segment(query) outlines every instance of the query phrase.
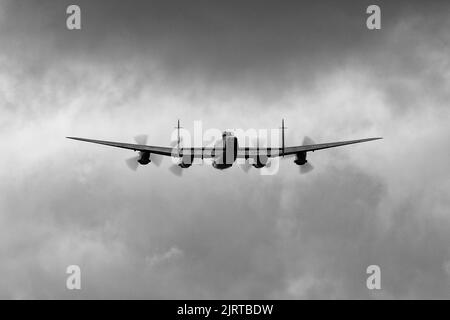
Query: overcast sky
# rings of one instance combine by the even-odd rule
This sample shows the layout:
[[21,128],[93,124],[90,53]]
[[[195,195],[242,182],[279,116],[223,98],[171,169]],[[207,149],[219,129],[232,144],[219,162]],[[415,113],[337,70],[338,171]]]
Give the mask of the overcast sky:
[[[449,172],[450,112],[450,5],[449,1],[300,1],[0,1],[0,9],[0,195],[0,298],[282,298],[286,299],[325,298],[450,298],[450,176]],[[278,175],[261,177],[255,168],[247,176],[237,166],[222,172],[206,166],[192,166],[181,179],[170,174],[168,160],[158,168],[151,164],[133,173],[123,162],[134,154],[130,151],[68,141],[65,135],[128,142],[137,134],[147,133],[151,145],[167,145],[177,118],[190,130],[195,120],[201,120],[204,128],[277,128],[283,116],[286,120],[288,145],[301,144],[304,134],[320,142],[383,136],[385,140],[317,152],[308,156],[315,170],[303,176],[291,159],[283,160]],[[66,27],[66,7],[74,2],[82,8],[82,31],[69,31]],[[74,263],[82,269],[82,291],[67,291],[65,268]],[[381,6],[382,30],[370,31],[366,28],[366,7],[373,3]],[[381,291],[366,289],[366,267],[373,264],[381,266]]]

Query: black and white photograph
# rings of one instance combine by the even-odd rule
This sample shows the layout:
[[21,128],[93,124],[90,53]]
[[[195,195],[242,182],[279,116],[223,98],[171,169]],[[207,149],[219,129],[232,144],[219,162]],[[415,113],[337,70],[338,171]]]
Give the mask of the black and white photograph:
[[[251,315],[270,316],[279,300],[450,300],[450,1],[382,0],[146,0],[0,0],[0,300],[174,300],[180,302],[166,316],[233,317]],[[188,303],[193,301],[219,301],[218,307]],[[239,304],[219,303],[226,300],[240,300]]]

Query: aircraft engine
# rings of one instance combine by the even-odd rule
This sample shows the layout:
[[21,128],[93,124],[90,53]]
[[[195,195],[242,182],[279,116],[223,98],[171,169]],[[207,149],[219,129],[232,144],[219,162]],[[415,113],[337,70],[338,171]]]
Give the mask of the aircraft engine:
[[306,159],[306,152],[304,151],[296,154],[296,159],[294,161],[295,164],[300,165],[305,165],[308,161]]
[[137,162],[142,165],[146,165],[151,162],[150,157],[150,153],[146,151],[142,152],[139,152],[139,157],[137,161]]
[[194,156],[192,155],[184,155],[181,159],[181,161],[179,165],[182,168],[188,168],[192,165],[194,160]]
[[260,169],[258,168],[262,168],[266,166],[269,160],[269,158],[265,155],[261,155],[256,158],[256,163],[251,164],[253,165],[253,167]]

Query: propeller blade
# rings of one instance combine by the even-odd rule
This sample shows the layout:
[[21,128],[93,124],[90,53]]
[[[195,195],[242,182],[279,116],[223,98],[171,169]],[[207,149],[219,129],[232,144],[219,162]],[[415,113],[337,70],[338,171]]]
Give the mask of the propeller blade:
[[148,137],[148,136],[143,134],[141,135],[135,136],[134,138],[137,143],[138,144],[142,145],[146,145]]
[[280,167],[279,164],[280,159],[278,158],[269,158],[267,163],[266,166],[261,169],[262,171],[261,173],[265,175],[274,175],[278,172]]
[[161,166],[160,165],[162,162],[163,158],[164,157],[158,154],[151,154],[150,158],[152,163],[153,163],[157,166]]
[[126,160],[126,163],[129,168],[134,171],[136,171],[139,165],[139,163],[137,161],[139,160],[139,156],[135,156],[135,157],[130,158]]
[[246,161],[238,166],[246,173],[248,173],[252,166],[249,162],[247,159]]
[[303,142],[304,147],[306,145],[312,145],[316,143],[310,138],[311,137],[305,136]]
[[183,169],[177,165],[175,164],[171,166],[170,165],[169,169],[174,175],[178,176],[182,176],[182,173]]
[[205,141],[204,140],[204,145],[206,146],[210,146],[214,145],[214,143],[217,139],[214,138],[216,137],[210,137],[210,139]]
[[306,174],[312,171],[315,168],[308,162],[305,164],[300,166],[300,173],[302,174]]
[[[177,140],[171,140],[170,145],[172,147],[176,147],[177,145]],[[183,142],[183,138],[181,135],[180,137],[180,146],[181,146]]]
[[266,137],[262,137],[256,136],[257,137],[253,137],[252,140],[253,146],[259,148],[266,148],[267,146],[267,141]]

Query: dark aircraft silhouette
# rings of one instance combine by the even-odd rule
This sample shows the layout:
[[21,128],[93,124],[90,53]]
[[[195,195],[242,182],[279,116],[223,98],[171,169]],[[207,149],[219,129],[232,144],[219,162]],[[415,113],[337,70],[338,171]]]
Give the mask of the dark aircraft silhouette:
[[182,169],[189,168],[193,163],[195,159],[213,159],[212,164],[214,168],[222,170],[230,167],[235,163],[237,159],[245,159],[246,165],[242,167],[247,172],[251,165],[256,168],[262,168],[266,166],[270,166],[270,158],[290,156],[295,156],[294,163],[301,166],[302,172],[310,171],[312,167],[307,160],[307,152],[364,142],[381,139],[381,137],[327,143],[315,144],[306,136],[302,146],[297,146],[285,147],[285,140],[284,135],[285,127],[283,118],[281,127],[282,133],[282,146],[277,148],[267,147],[260,147],[258,142],[257,147],[239,147],[238,138],[230,132],[223,132],[221,141],[213,147],[182,147],[180,135],[180,122],[178,119],[177,130],[178,135],[175,147],[170,147],[152,146],[146,145],[146,136],[140,136],[136,137],[137,144],[133,144],[89,139],[74,137],[66,137],[70,139],[139,151],[139,156],[127,160],[127,164],[135,171],[139,165],[146,165],[153,161],[158,166],[162,160],[158,156],[169,156],[179,159],[178,164],[172,167],[171,171],[177,175],[181,174]]

